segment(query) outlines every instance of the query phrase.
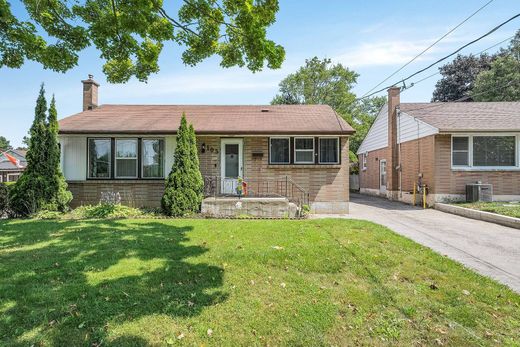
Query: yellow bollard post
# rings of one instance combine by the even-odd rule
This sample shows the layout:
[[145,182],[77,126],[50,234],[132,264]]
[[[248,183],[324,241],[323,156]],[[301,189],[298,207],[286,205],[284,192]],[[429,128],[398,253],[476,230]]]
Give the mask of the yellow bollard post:
[[423,209],[426,209],[427,205],[426,207],[426,186],[423,185]]
[[414,182],[413,187],[413,206],[416,206],[416,182]]

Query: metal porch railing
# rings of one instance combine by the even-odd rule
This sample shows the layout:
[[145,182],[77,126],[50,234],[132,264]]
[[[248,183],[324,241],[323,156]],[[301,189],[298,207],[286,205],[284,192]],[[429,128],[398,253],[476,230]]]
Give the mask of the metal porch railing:
[[241,197],[285,197],[291,202],[296,204],[301,212],[303,207],[309,204],[309,193],[299,185],[292,180],[289,176],[285,176],[275,179],[237,178],[229,178],[218,176],[204,176],[204,197],[228,196]]

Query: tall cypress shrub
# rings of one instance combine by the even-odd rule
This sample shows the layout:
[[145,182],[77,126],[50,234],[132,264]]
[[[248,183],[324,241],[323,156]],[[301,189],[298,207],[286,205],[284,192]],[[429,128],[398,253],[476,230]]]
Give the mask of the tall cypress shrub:
[[166,181],[165,191],[162,200],[162,208],[167,215],[178,217],[188,215],[199,211],[202,198],[202,178],[199,167],[199,163],[193,127],[188,126],[185,115],[183,114],[176,138],[176,147],[172,169]]
[[26,154],[27,166],[24,172],[16,183],[10,190],[10,210],[16,215],[25,216],[38,211],[45,203],[47,166],[46,162],[47,152],[46,147],[47,143],[46,139],[47,135],[46,117],[47,107],[44,85],[42,83],[36,103],[34,120],[30,129],[30,137],[27,155]]
[[34,120],[30,130],[29,146],[26,158],[27,166],[24,172],[10,191],[10,209],[15,215],[26,216],[36,212],[42,208],[61,211],[65,210],[72,197],[71,193],[67,191],[67,185],[60,168],[60,151],[57,137],[58,133],[58,124],[54,96],[47,116],[47,106],[45,95],[44,85],[42,84],[36,104]]
[[190,124],[189,127],[190,152],[191,164],[191,169],[190,176],[191,178],[192,188],[197,195],[197,203],[198,209],[202,203],[203,195],[204,183],[201,171],[200,170],[200,162],[198,156],[198,151],[195,132],[194,128],[192,124]]
[[47,123],[47,134],[46,139],[47,143],[46,147],[47,153],[47,177],[48,181],[46,198],[47,208],[60,211],[65,211],[68,207],[69,202],[72,200],[72,195],[67,189],[68,187],[62,172],[60,164],[60,148],[58,138],[58,133],[59,129],[55,99],[53,95],[49,109]]

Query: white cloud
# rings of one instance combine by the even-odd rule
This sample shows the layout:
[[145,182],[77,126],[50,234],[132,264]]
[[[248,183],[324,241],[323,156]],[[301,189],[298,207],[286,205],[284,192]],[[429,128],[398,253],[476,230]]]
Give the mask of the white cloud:
[[[398,41],[388,41],[369,43],[365,43],[353,48],[351,51],[336,56],[333,60],[340,62],[349,67],[376,66],[404,64],[428,46],[427,41],[410,41],[400,40]],[[424,59],[424,57],[418,59]]]
[[[386,66],[404,64],[421,52],[437,40],[437,37],[432,37],[428,39],[420,39],[407,37],[412,28],[395,34],[394,37],[382,38],[380,34],[377,39],[371,42],[362,43],[352,47],[350,50],[342,52],[335,56],[333,60],[340,62],[349,67]],[[445,38],[415,61],[425,61],[440,53],[452,51],[470,40],[467,34],[459,33],[454,33]],[[375,26],[369,31],[380,30],[384,26]],[[399,36],[399,40],[394,38]],[[444,32],[444,29],[438,32]]]

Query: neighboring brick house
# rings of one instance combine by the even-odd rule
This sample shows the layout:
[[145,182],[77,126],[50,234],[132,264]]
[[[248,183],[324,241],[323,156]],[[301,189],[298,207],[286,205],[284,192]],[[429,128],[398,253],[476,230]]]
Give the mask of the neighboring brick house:
[[18,160],[19,164],[18,166],[12,162],[3,154],[5,152],[0,148],[0,182],[14,182],[18,180],[18,179],[25,169],[27,163],[25,158],[26,152],[22,150],[17,150],[11,149],[4,151],[8,154]]
[[494,200],[520,200],[520,102],[458,102],[436,103],[400,103],[399,87],[388,89],[388,104],[382,108],[357,153],[360,165],[360,192],[385,196],[391,199],[411,202],[414,183],[422,182],[428,186],[428,203],[465,199],[465,184],[479,182],[493,184]]
[[219,179],[218,194],[236,194],[237,177],[242,177],[249,185],[251,193],[265,185],[282,184],[284,180],[290,180],[295,185],[285,185],[281,190],[288,194],[287,189],[296,187],[308,192],[311,210],[322,213],[348,213],[349,136],[355,131],[328,106],[318,105],[213,106],[199,105],[97,105],[99,85],[90,77],[83,82],[83,112],[60,120],[60,138],[62,157],[62,168],[74,197],[72,205],[98,203],[102,191],[117,191],[122,193],[125,203],[141,206],[159,206],[164,187],[164,180],[172,166],[175,148],[175,137],[183,112],[195,128],[202,176]]

